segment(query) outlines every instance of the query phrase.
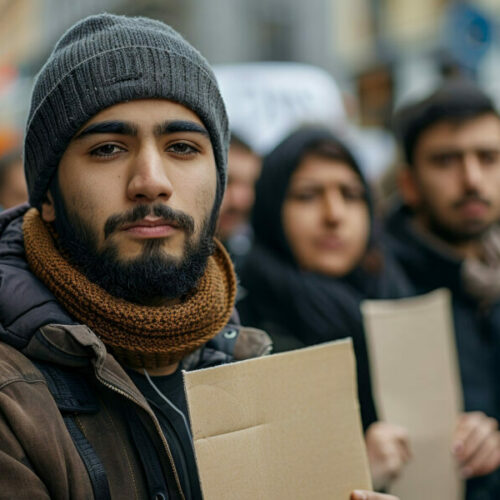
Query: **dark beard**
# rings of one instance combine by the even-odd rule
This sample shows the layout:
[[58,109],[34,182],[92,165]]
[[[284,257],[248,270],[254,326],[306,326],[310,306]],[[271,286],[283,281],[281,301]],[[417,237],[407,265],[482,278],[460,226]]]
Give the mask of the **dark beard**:
[[[420,208],[420,214],[425,221],[429,231],[442,240],[452,245],[457,245],[481,240],[484,235],[491,227],[493,223],[486,223],[479,221],[475,224],[471,223],[463,225],[459,227],[453,227],[440,220],[430,207],[430,203],[426,202]],[[461,199],[454,203],[454,208],[458,208],[463,204],[470,200],[475,201],[480,201],[487,205],[491,205],[489,201],[482,198],[477,192],[470,192],[463,196]]]
[[136,222],[151,213],[175,223],[187,235],[181,260],[168,255],[162,248],[165,239],[153,239],[145,241],[142,253],[134,259],[123,261],[118,258],[118,250],[115,245],[107,244],[103,250],[98,250],[96,233],[75,213],[68,211],[58,187],[51,189],[53,194],[56,216],[54,227],[58,235],[59,245],[70,261],[77,268],[91,281],[100,286],[113,296],[142,305],[153,305],[162,299],[170,299],[182,297],[195,287],[205,270],[208,257],[214,252],[213,234],[209,216],[203,223],[198,241],[193,241],[194,223],[192,217],[162,204],[148,205],[139,205],[125,214],[110,216],[105,225],[105,234],[107,238],[120,224]]
[[475,241],[479,241],[487,230],[483,227],[476,229],[478,230],[465,231],[461,231],[447,227],[446,225],[442,224],[439,219],[430,214],[427,214],[427,224],[430,232],[443,241],[451,245],[458,245]]

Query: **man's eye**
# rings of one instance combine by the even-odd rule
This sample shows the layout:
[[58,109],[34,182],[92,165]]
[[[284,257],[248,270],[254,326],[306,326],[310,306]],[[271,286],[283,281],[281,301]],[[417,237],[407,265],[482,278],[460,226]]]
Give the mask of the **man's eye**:
[[461,154],[449,153],[445,153],[441,154],[437,154],[433,157],[433,161],[436,166],[440,167],[444,167],[451,166],[460,162],[461,158]]
[[172,152],[178,155],[185,156],[187,156],[195,154],[199,152],[195,147],[187,143],[181,142],[170,145],[168,148],[168,151]]
[[486,151],[480,151],[478,154],[480,162],[484,165],[488,165],[495,164],[498,162],[500,156],[498,151],[490,151],[484,150]]
[[105,144],[94,149],[89,153],[93,156],[102,157],[109,157],[114,155],[124,150],[123,149],[123,148],[113,144]]

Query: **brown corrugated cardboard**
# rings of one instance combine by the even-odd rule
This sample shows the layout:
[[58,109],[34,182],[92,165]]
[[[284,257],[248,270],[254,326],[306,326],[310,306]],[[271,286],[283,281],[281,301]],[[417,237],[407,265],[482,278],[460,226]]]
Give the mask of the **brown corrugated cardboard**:
[[462,404],[449,291],[443,289],[415,298],[390,301],[366,301],[362,305],[370,357],[373,387],[380,419],[400,425],[408,429],[413,456],[400,477],[391,488],[391,492],[406,500],[458,500],[464,498],[463,485],[458,476],[457,466],[451,454],[451,439]]
[[197,460],[205,500],[243,499],[262,500],[324,499],[347,500],[353,489],[370,489],[371,483],[364,446],[356,392],[355,363],[351,341],[346,340],[184,374]]

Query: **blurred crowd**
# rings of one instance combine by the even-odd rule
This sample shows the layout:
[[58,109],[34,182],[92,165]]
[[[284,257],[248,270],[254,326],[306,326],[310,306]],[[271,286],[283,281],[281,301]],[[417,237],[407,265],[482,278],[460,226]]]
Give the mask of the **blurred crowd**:
[[402,472],[412,453],[406,430],[389,422],[379,422],[371,388],[369,362],[359,303],[365,299],[396,299],[420,294],[444,287],[452,291],[455,332],[465,407],[451,444],[463,478],[468,479],[468,499],[500,497],[500,441],[497,429],[500,412],[498,356],[500,352],[500,229],[500,117],[491,99],[470,80],[461,77],[444,80],[430,95],[397,108],[391,121],[393,136],[400,152],[398,164],[388,165],[383,178],[368,179],[358,157],[351,133],[311,122],[299,125],[261,158],[240,136],[234,137],[229,156],[229,181],[220,216],[219,236],[233,256],[240,280],[238,308],[243,323],[260,327],[271,335],[276,353],[343,337],[353,337],[357,361],[359,399],[369,459],[375,485],[385,489]]

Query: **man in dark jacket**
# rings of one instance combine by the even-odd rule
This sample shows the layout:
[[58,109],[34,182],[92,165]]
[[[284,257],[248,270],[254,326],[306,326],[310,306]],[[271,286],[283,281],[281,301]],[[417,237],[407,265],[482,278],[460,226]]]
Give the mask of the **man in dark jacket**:
[[463,477],[468,479],[467,496],[468,500],[500,498],[500,435],[497,428],[500,415],[500,297],[500,249],[497,222],[500,217],[500,118],[491,101],[484,93],[470,83],[459,81],[446,84],[426,99],[400,110],[396,117],[395,123],[407,164],[399,180],[404,203],[390,215],[387,225],[396,256],[419,292],[424,293],[440,287],[449,288],[452,292],[456,340],[466,413],[462,415],[453,438],[452,449]]
[[64,34],[36,79],[25,137],[25,168],[31,204],[3,213],[0,220],[0,498],[14,499],[147,499],[200,499],[201,495],[180,370],[203,367],[264,354],[269,351],[268,337],[262,332],[229,325],[237,285],[229,256],[213,236],[226,180],[227,117],[213,73],[204,58],[177,33],[159,21],[102,14],[85,19]]

